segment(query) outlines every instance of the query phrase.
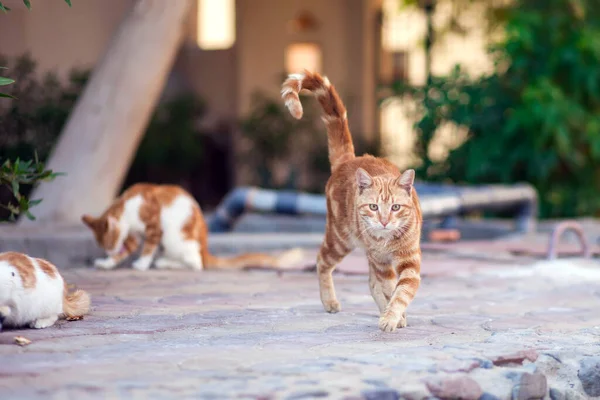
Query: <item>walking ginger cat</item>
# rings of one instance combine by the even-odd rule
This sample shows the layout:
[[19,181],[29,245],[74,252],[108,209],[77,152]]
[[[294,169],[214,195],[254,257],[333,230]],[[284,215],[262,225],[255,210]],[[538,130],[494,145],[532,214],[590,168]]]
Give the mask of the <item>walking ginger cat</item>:
[[277,257],[265,254],[245,254],[230,258],[219,258],[210,254],[207,245],[207,227],[201,209],[192,196],[180,187],[172,185],[136,184],[126,190],[98,219],[88,215],[82,215],[82,220],[93,232],[98,243],[108,254],[107,258],[95,260],[95,267],[111,269],[137,250],[139,246],[139,239],[143,236],[144,242],[140,257],[132,263],[135,269],[146,270],[150,267],[160,244],[164,250],[164,255],[154,261],[155,267],[160,269],[177,268],[191,268],[197,270],[208,268],[221,268],[268,267],[281,268],[300,261],[303,252],[299,249],[292,249]]
[[305,71],[305,73],[290,75],[283,84],[281,94],[289,111],[298,120],[304,114],[298,93],[304,89],[313,93],[321,104],[328,135],[329,158],[332,172],[326,186],[327,210],[326,234],[317,258],[317,267],[321,300],[326,311],[332,313],[340,312],[341,308],[336,296],[332,275],[334,268],[351,250],[358,246],[366,250],[369,266],[369,284],[371,293],[380,310],[379,328],[387,333],[406,326],[406,309],[413,299],[419,286],[421,257],[420,242],[422,219],[418,196],[413,186],[415,174],[413,169],[400,173],[397,167],[387,160],[367,155],[356,157],[347,119],[346,110],[334,87],[327,78]]

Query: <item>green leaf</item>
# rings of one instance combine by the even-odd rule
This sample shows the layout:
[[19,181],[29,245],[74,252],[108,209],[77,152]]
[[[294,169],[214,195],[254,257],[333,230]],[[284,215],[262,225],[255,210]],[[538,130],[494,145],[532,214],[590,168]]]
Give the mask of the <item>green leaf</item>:
[[18,181],[17,180],[13,180],[11,183],[12,191],[14,196],[15,196],[18,200],[20,195],[19,192],[19,188],[20,186]]
[[10,11],[10,8],[9,8],[5,6],[0,2],[0,10],[6,13],[6,12]]
[[29,202],[29,206],[30,208],[39,204],[42,202],[42,199],[38,199],[34,200],[30,200]]
[[30,0],[23,0],[23,2],[28,9],[29,10],[31,10],[31,7]]
[[30,220],[32,221],[36,219],[35,216],[32,215],[30,211],[27,210],[25,213],[26,217]]
[[5,93],[0,93],[0,98],[10,98],[15,99],[17,98],[13,96]]
[[28,200],[26,197],[20,197],[19,202],[19,204],[20,210],[24,211],[29,209]]
[[1,77],[0,78],[0,86],[4,86],[7,85],[14,83],[15,81],[9,78]]
[[68,5],[70,8],[72,6],[71,1],[72,0],[65,0],[65,1]]

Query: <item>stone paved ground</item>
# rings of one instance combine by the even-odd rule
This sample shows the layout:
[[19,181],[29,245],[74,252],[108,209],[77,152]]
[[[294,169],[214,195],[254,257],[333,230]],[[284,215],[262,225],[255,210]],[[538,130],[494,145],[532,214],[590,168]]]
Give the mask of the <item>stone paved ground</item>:
[[[548,262],[487,253],[480,256],[425,252],[423,285],[409,310],[408,327],[389,335],[378,331],[376,307],[369,294],[366,275],[337,274],[336,285],[344,311],[334,315],[326,314],[320,306],[315,273],[292,271],[279,274],[271,271],[139,272],[128,269],[109,271],[69,268],[63,275],[93,295],[93,312],[82,321],[63,322],[46,330],[3,331],[0,335],[0,399],[72,399],[273,398],[302,399],[306,398],[427,399],[435,398],[526,399],[530,398],[583,399],[600,396],[600,265],[599,261],[567,260]],[[27,348],[11,344],[17,334],[34,341]],[[365,261],[359,254],[349,259],[359,273]]]

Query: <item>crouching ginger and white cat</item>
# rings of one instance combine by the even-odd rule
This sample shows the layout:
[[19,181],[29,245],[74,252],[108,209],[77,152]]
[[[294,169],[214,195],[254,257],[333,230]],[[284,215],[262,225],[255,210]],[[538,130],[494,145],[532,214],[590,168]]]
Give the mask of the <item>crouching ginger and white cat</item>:
[[83,316],[89,312],[90,304],[90,297],[85,291],[77,290],[70,294],[62,277],[55,266],[43,259],[30,257],[24,254],[15,252],[0,253],[0,323],[4,326],[19,328],[19,327],[44,328],[51,326],[62,316],[74,318]]
[[[179,186],[139,183],[129,188],[98,218],[87,215],[82,215],[82,220],[93,232],[97,242],[106,252],[108,257],[95,260],[95,267],[112,269],[138,249],[140,240],[144,240],[140,256],[133,263],[134,269],[146,270],[153,264],[158,269],[179,268],[190,268],[196,270],[207,268],[241,268],[248,267],[281,268],[294,264],[302,259],[302,251],[298,249],[289,250],[278,256],[257,253],[241,255],[229,258],[215,257],[209,253],[207,245],[207,227],[201,209],[193,197]],[[165,251],[154,260],[159,246]]]

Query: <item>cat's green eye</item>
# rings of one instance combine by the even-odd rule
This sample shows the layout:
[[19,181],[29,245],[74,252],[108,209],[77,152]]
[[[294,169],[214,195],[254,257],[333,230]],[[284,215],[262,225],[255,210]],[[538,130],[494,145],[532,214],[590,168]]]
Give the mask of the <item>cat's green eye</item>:
[[376,204],[370,204],[369,206],[370,210],[375,211],[379,210],[378,209],[378,205]]
[[401,207],[399,204],[393,204],[391,208],[393,212],[394,211],[399,211]]

